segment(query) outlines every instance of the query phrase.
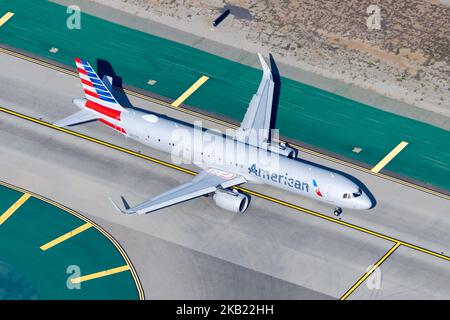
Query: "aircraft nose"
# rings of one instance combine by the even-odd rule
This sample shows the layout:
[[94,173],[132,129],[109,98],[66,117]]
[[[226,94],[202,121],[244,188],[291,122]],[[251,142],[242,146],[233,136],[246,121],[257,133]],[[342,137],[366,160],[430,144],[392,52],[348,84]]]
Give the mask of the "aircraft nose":
[[373,205],[371,200],[368,196],[367,194],[363,193],[360,198],[358,202],[358,205],[360,209],[365,210],[372,208]]

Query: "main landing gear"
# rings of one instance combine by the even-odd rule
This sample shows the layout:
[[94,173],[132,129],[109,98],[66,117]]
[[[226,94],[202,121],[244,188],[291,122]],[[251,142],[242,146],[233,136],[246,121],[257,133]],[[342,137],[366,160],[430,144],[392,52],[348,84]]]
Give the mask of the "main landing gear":
[[342,208],[338,207],[336,209],[335,207],[334,214],[335,216],[339,216],[341,215],[343,211]]

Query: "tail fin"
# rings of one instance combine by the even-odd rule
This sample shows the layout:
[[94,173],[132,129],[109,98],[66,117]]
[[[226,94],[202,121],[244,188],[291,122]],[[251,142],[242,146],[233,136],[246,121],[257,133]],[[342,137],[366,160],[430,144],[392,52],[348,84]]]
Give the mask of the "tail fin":
[[101,106],[117,110],[118,111],[126,111],[117,101],[112,94],[111,91],[105,83],[101,80],[97,74],[87,61],[75,57],[75,62],[78,70],[80,79],[85,93],[86,99],[95,103]]

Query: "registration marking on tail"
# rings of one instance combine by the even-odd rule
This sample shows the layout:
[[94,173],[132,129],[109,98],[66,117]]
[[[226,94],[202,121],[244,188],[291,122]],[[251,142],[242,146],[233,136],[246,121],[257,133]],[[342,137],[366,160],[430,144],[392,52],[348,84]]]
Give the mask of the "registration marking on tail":
[[7,13],[3,15],[0,19],[0,27],[7,22],[10,18],[14,16],[14,13],[12,12],[7,12]]
[[210,78],[206,76],[202,76],[187,90],[176,100],[171,104],[173,107],[177,107],[180,105],[194,92],[204,83]]
[[86,281],[92,280],[98,278],[103,277],[130,270],[130,266],[129,265],[125,265],[123,266],[114,268],[87,275],[75,278],[70,279],[71,283],[73,284],[80,283]]
[[25,193],[5,212],[0,216],[0,225],[1,225],[18,209],[29,199],[31,195],[27,193]]
[[374,167],[371,170],[372,172],[377,173],[385,166],[397,155],[408,145],[408,142],[403,141],[400,143],[387,155]]

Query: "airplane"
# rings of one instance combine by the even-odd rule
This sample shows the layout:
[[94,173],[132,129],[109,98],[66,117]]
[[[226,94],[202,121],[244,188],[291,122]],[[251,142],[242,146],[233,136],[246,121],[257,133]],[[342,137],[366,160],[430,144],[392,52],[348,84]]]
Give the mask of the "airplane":
[[[271,122],[274,87],[273,74],[261,54],[257,53],[264,73],[257,91],[253,96],[240,126],[234,135],[226,135],[216,131],[208,132],[197,126],[183,123],[159,114],[123,107],[113,95],[112,77],[105,76],[101,79],[87,61],[77,58],[75,62],[85,95],[85,99],[74,99],[73,103],[81,110],[53,124],[60,127],[71,126],[95,120],[99,121],[127,137],[155,149],[169,153],[180,155],[177,159],[187,159],[202,170],[192,180],[130,208],[123,196],[123,209],[110,199],[115,209],[125,214],[145,214],[195,198],[211,195],[217,207],[237,213],[244,213],[249,206],[250,196],[233,188],[246,183],[264,184],[325,203],[334,207],[334,213],[337,217],[343,212],[343,208],[362,210],[372,209],[373,204],[369,196],[353,181],[342,174],[309,162],[299,161],[297,151],[286,143],[276,142],[272,138]],[[204,145],[202,137],[209,133],[209,143]]]

